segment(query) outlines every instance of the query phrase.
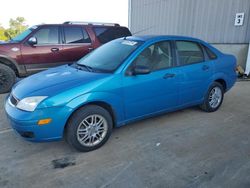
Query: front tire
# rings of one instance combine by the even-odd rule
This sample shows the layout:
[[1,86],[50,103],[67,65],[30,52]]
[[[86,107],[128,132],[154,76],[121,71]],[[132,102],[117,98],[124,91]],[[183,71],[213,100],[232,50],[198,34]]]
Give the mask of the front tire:
[[66,141],[77,150],[82,152],[86,152],[94,150],[99,148],[106,143],[112,132],[113,124],[112,118],[109,112],[105,109],[99,106],[95,105],[90,105],[83,107],[78,110],[72,115],[67,124],[66,131]]
[[213,112],[218,110],[221,105],[223,101],[224,95],[224,90],[223,86],[219,83],[218,82],[214,82],[210,87],[205,97],[203,104],[201,105],[200,106],[201,109],[207,112]]
[[14,71],[9,67],[3,64],[0,64],[0,94],[5,93],[10,91],[16,80],[16,76]]

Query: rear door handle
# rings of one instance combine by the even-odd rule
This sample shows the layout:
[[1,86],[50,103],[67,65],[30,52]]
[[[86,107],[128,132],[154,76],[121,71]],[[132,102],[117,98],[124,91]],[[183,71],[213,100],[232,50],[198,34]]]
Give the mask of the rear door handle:
[[51,51],[54,52],[58,52],[59,50],[59,48],[51,48]]
[[95,48],[90,47],[89,46],[88,51],[91,51]]
[[174,74],[169,73],[165,74],[163,78],[166,79],[175,77],[175,74]]
[[202,67],[202,71],[203,69],[204,71],[209,69],[209,66],[207,65],[203,65]]

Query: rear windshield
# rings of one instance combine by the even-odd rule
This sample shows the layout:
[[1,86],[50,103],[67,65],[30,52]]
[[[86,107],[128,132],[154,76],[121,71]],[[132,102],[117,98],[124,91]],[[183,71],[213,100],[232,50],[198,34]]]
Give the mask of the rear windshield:
[[118,39],[105,44],[96,49],[92,52],[85,56],[76,63],[79,65],[83,65],[89,67],[94,71],[105,72],[112,72],[117,69],[130,54],[137,48],[142,44],[142,42],[120,39]]
[[101,27],[97,26],[99,27],[93,27],[93,29],[99,41],[103,44],[115,39],[128,36],[131,36],[131,34],[127,27]]

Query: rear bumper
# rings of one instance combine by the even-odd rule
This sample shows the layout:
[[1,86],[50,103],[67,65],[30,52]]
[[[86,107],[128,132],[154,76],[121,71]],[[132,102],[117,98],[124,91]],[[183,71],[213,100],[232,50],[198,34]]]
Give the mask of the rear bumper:
[[229,91],[235,84],[237,80],[237,75],[235,74],[236,75],[232,75],[232,76],[228,78],[226,84],[227,84],[227,88],[225,92]]
[[[38,109],[33,112],[28,112],[20,110],[8,104],[8,102],[5,102],[5,110],[10,123],[13,129],[26,140],[37,142],[50,141],[58,140],[62,138],[63,136],[64,128],[66,124],[67,120],[70,115],[72,111],[72,109],[65,106],[61,107],[55,107],[40,109]],[[45,118],[50,118],[53,120],[48,124],[47,124],[40,126],[37,124],[40,119],[47,119]]]

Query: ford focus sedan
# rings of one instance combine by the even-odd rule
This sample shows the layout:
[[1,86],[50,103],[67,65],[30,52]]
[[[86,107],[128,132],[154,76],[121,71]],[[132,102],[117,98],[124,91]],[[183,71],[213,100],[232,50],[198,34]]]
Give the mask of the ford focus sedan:
[[13,88],[5,103],[5,109],[13,129],[24,138],[31,141],[49,141],[58,140],[65,137],[68,143],[79,151],[90,151],[101,147],[109,138],[114,127],[122,126],[131,122],[175,110],[197,105],[206,112],[214,112],[221,106],[224,94],[233,86],[236,80],[236,60],[234,56],[222,53],[208,44],[198,39],[176,36],[143,36],[139,37],[128,37],[117,39],[105,44],[72,65],[66,65],[44,71],[24,79],[16,84]]

